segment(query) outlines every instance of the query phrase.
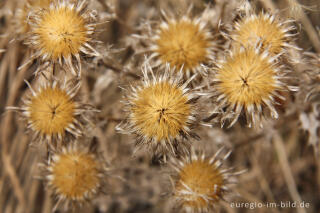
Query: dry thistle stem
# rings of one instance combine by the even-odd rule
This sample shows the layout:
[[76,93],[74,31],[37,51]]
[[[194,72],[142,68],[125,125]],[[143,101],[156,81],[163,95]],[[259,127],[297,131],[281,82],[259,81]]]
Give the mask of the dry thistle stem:
[[95,34],[96,18],[94,12],[87,9],[87,3],[83,0],[76,3],[72,3],[66,0],[62,0],[60,1],[55,1],[51,3],[49,8],[44,8],[41,10],[35,11],[30,14],[30,19],[31,33],[28,41],[26,42],[35,52],[32,58],[39,58],[49,64],[59,62],[60,66],[65,62],[76,76],[77,73],[73,66],[73,57],[78,61],[78,68],[81,72],[80,52],[89,56],[98,56],[99,54],[92,46],[94,32]]
[[245,113],[249,127],[258,125],[262,126],[261,120],[266,114],[263,110],[268,109],[273,118],[278,118],[278,114],[274,106],[276,103],[275,98],[284,99],[279,92],[294,88],[286,86],[282,81],[286,72],[283,67],[277,64],[279,55],[272,57],[268,51],[261,52],[261,42],[260,45],[255,47],[242,48],[233,50],[227,58],[218,64],[215,72],[215,76],[213,82],[214,91],[211,98],[216,101],[216,105],[213,111],[214,114],[220,112],[222,113],[221,122],[223,126],[226,119],[231,119],[230,127],[236,122],[240,114]]
[[289,25],[294,21],[288,21],[282,22],[273,15],[263,12],[258,15],[253,14],[243,17],[240,21],[235,23],[235,30],[231,33],[231,37],[237,42],[234,43],[236,47],[242,46],[247,47],[258,42],[262,42],[262,50],[268,50],[270,54],[275,55],[280,53],[287,47],[295,47],[289,43],[294,35],[296,35],[291,32],[296,29],[294,25]]
[[[172,71],[168,65],[163,75],[155,76],[150,66],[144,67],[143,72],[144,78],[142,83],[135,87],[131,86],[131,91],[126,94],[126,109],[128,113],[127,122],[119,124],[117,128],[125,133],[132,133],[137,135],[137,142],[138,148],[141,146],[148,146],[153,148],[154,153],[159,152],[165,156],[169,152],[176,153],[179,147],[183,148],[190,143],[186,140],[189,136],[196,137],[196,135],[191,133],[191,129],[194,125],[196,120],[195,113],[195,102],[197,98],[187,86],[194,76],[186,82],[182,84],[182,72],[176,75]],[[148,78],[151,73],[152,79]]]
[[192,19],[186,16],[177,19],[173,18],[169,18],[166,14],[162,15],[166,18],[154,27],[148,26],[149,34],[147,37],[142,36],[141,38],[149,40],[150,44],[149,50],[150,52],[150,59],[155,62],[152,66],[160,66],[164,68],[168,62],[175,71],[182,69],[189,77],[191,73],[197,73],[206,74],[206,67],[214,58],[214,52],[213,54],[214,45],[213,38],[208,29],[207,23],[203,17],[194,18]]
[[171,164],[175,172],[171,177],[171,181],[173,185],[173,196],[179,207],[181,207],[187,212],[211,212],[220,200],[224,200],[224,194],[230,191],[229,187],[230,183],[235,181],[234,176],[241,174],[243,172],[232,173],[232,169],[225,169],[221,168],[223,161],[227,159],[231,152],[229,152],[221,159],[217,159],[222,150],[221,148],[213,157],[207,158],[204,154],[198,155],[193,151],[181,160],[173,160]]
[[79,103],[76,99],[77,94],[81,84],[79,80],[75,85],[73,80],[66,80],[62,83],[58,81],[52,81],[44,83],[39,88],[37,91],[33,90],[29,83],[27,83],[32,93],[23,101],[23,106],[20,108],[12,108],[23,112],[22,113],[23,117],[28,121],[28,128],[32,129],[35,133],[35,137],[41,140],[46,139],[49,143],[53,141],[60,141],[67,136],[77,137],[83,135],[83,129],[82,120],[87,120],[87,118],[84,119],[86,112],[90,111],[94,111],[93,107]]
[[61,202],[65,202],[67,205],[71,203],[76,204],[80,204],[91,199],[96,194],[99,192],[106,170],[104,164],[97,154],[90,151],[86,148],[79,148],[79,146],[70,145],[66,148],[64,147],[61,152],[55,152],[44,168],[46,169],[46,174],[45,178],[48,182],[49,187],[57,198],[57,203],[54,209],[56,209]]

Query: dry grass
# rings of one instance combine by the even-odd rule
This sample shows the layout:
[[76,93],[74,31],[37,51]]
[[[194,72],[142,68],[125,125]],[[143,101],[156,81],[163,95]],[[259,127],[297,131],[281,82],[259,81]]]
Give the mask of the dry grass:
[[[106,23],[99,25],[99,38],[103,43],[99,50],[102,54],[101,58],[87,59],[82,68],[82,86],[80,92],[82,102],[90,104],[101,110],[89,126],[90,140],[98,145],[98,151],[102,153],[107,162],[111,175],[107,177],[105,192],[99,195],[90,205],[86,205],[74,212],[177,212],[169,198],[170,190],[167,166],[143,151],[132,154],[134,149],[134,137],[120,134],[115,131],[116,125],[124,119],[122,98],[124,90],[120,88],[140,79],[142,74],[139,68],[144,54],[132,54],[142,51],[143,44],[129,36],[134,33],[139,34],[137,26],[141,24],[141,19],[155,19],[159,14],[159,8],[167,8],[183,15],[192,1],[194,6],[193,10],[197,13],[204,10],[203,0],[163,0],[92,0],[89,8],[96,9],[103,19],[110,18],[111,5],[115,6],[117,17]],[[314,70],[303,55],[292,49],[287,53],[296,64],[290,63],[290,69],[296,74],[293,83],[302,85],[302,89],[296,93],[289,92],[282,94],[287,99],[277,108],[279,119],[266,123],[263,129],[249,129],[241,119],[231,129],[221,128],[218,123],[212,127],[203,126],[196,130],[202,140],[193,142],[195,149],[205,150],[208,155],[214,154],[222,145],[233,151],[226,164],[237,168],[237,170],[245,169],[248,171],[241,175],[233,190],[240,195],[229,199],[238,203],[249,202],[263,203],[293,201],[309,203],[310,208],[255,208],[254,212],[288,212],[310,213],[320,211],[320,160],[315,148],[308,143],[309,133],[301,128],[300,116],[311,112],[313,102],[304,100],[305,96],[304,85],[311,81],[305,73],[310,69]],[[38,178],[41,174],[38,163],[48,159],[46,143],[34,143],[31,132],[26,132],[26,124],[22,122],[18,113],[4,110],[8,106],[21,106],[23,97],[29,92],[24,80],[28,81],[34,86],[46,79],[40,75],[39,80],[35,81],[34,73],[39,65],[35,62],[18,70],[20,66],[27,62],[31,54],[23,43],[13,39],[15,28],[10,21],[12,17],[10,12],[21,6],[23,0],[0,0],[0,94],[0,148],[1,152],[0,165],[0,212],[11,213],[51,212],[55,202],[51,196],[52,192],[45,187],[43,180]],[[304,11],[299,17],[300,33],[296,42],[297,46],[314,53],[320,54],[320,38],[315,28],[320,26],[320,4],[318,0],[299,1],[313,7],[315,11]],[[219,0],[212,3],[214,13],[207,16],[209,22],[217,32],[220,18],[225,25],[231,24],[237,1]],[[285,18],[290,14],[289,8],[293,1],[256,0],[254,4],[258,10],[281,11],[279,15]],[[232,208],[229,203],[222,202],[216,209],[222,212],[249,212],[249,208]],[[223,41],[220,48],[228,47],[228,42]],[[107,45],[113,45],[111,50]],[[1,54],[1,49],[7,50]],[[318,135],[315,141],[319,141]]]

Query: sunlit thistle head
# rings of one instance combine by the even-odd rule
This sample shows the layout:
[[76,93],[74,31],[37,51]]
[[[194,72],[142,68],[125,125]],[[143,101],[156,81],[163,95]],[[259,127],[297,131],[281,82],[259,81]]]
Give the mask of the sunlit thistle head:
[[171,165],[175,171],[171,178],[173,185],[173,196],[177,203],[187,212],[210,212],[217,206],[219,201],[223,199],[225,194],[230,191],[229,187],[230,183],[235,181],[235,176],[240,174],[243,172],[232,173],[232,169],[225,169],[221,168],[224,160],[227,159],[231,152],[229,152],[221,159],[217,156],[221,153],[221,148],[213,157],[207,158],[204,154],[198,155],[193,152],[180,161],[176,160],[171,163]]
[[[125,132],[135,134],[138,136],[137,145],[144,145],[152,147],[155,152],[159,151],[163,154],[165,154],[169,151],[176,154],[177,146],[186,145],[187,141],[185,139],[190,136],[195,136],[190,130],[196,119],[194,114],[195,108],[194,103],[196,99],[195,95],[190,90],[187,86],[192,79],[182,84],[182,72],[177,75],[173,74],[168,65],[164,74],[156,76],[155,77],[150,67],[145,68],[143,71],[144,77],[143,82],[138,86],[132,88],[126,98],[127,108],[128,114],[127,123],[121,124],[117,127]],[[152,79],[149,79],[149,74],[152,74]]]
[[28,128],[32,129],[36,133],[36,137],[40,137],[41,140],[46,138],[49,142],[55,139],[59,139],[60,142],[67,134],[76,137],[82,135],[83,128],[80,120],[82,112],[83,113],[90,109],[84,106],[75,100],[77,94],[80,87],[80,82],[74,85],[70,82],[64,82],[64,84],[54,80],[52,83],[46,83],[39,87],[38,91],[33,90],[28,82],[31,93],[24,102],[23,107],[19,108],[23,111],[23,115],[26,119],[28,123]]
[[258,15],[253,14],[243,17],[240,21],[235,23],[235,29],[232,33],[231,37],[236,41],[235,44],[237,46],[241,45],[247,47],[258,42],[261,42],[263,51],[264,50],[268,49],[270,54],[275,55],[280,53],[287,47],[295,47],[289,43],[294,35],[292,32],[296,28],[289,24],[293,21],[280,22],[280,20],[276,19],[274,15],[269,14],[265,13],[261,13]]
[[270,56],[268,51],[260,52],[260,47],[249,47],[234,50],[224,61],[218,64],[215,75],[213,85],[215,87],[214,98],[217,103],[213,112],[221,112],[223,115],[221,120],[223,124],[226,119],[231,119],[230,127],[236,122],[240,114],[243,113],[246,115],[247,121],[250,126],[259,124],[261,126],[262,116],[266,114],[266,113],[262,111],[268,108],[273,118],[278,118],[278,113],[273,105],[275,103],[275,98],[285,99],[278,93],[289,88],[281,81],[285,75],[283,67],[277,65],[277,60],[278,56]]
[[155,33],[152,33],[151,39],[152,44],[151,48],[151,57],[156,59],[156,66],[165,66],[168,62],[172,68],[178,70],[182,69],[182,71],[188,75],[191,73],[204,73],[206,70],[206,66],[214,58],[213,49],[213,39],[206,25],[206,22],[200,18],[190,19],[185,16],[179,19],[168,18],[159,24],[158,28]]
[[103,162],[99,159],[97,154],[90,152],[85,149],[81,149],[75,146],[69,146],[60,152],[55,152],[45,167],[46,169],[46,178],[49,187],[57,198],[57,202],[55,210],[61,202],[69,203],[80,204],[91,199],[94,195],[98,193],[102,184],[103,184],[102,180],[105,175]]
[[62,65],[63,60],[76,75],[76,71],[73,68],[72,58],[76,58],[80,70],[81,67],[80,60],[80,53],[92,56],[99,56],[98,52],[90,45],[93,41],[93,35],[95,31],[95,23],[92,22],[96,20],[95,15],[90,11],[86,9],[86,1],[79,1],[74,4],[65,0],[52,2],[49,8],[45,8],[30,15],[31,35],[27,43],[30,47],[36,51],[33,57],[36,58],[41,58],[42,61],[58,62]]

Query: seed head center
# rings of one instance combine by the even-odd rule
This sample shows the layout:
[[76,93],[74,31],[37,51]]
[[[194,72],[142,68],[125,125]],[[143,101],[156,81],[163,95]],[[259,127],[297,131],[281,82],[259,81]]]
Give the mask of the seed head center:
[[75,104],[70,98],[65,91],[60,89],[54,88],[45,88],[38,94],[31,99],[31,103],[28,108],[28,110],[30,113],[30,121],[35,129],[41,133],[50,135],[55,134],[64,134],[65,129],[74,121]]
[[210,164],[207,160],[203,161],[199,160],[188,164],[183,167],[180,172],[178,182],[176,187],[177,191],[185,191],[185,186],[181,183],[183,183],[193,192],[186,194],[181,193],[186,201],[183,205],[194,206],[203,206],[207,205],[205,198],[213,200],[218,200],[221,192],[221,188],[223,185],[223,177],[219,172],[214,165]]
[[190,113],[190,106],[187,102],[188,98],[184,96],[180,88],[170,84],[166,82],[161,82],[154,85],[149,86],[138,92],[136,100],[133,100],[133,105],[132,109],[133,115],[133,120],[140,129],[140,130],[146,137],[151,138],[156,138],[156,140],[168,139],[170,137],[176,137],[183,129],[186,124],[188,117]]
[[239,53],[232,58],[229,59],[219,71],[217,76],[220,82],[218,87],[221,93],[226,96],[229,103],[234,104],[239,104],[243,106],[248,106],[254,104],[258,105],[262,103],[264,99],[268,99],[271,94],[273,93],[277,86],[275,84],[275,76],[276,74],[273,66],[268,62],[266,58],[263,58],[258,55],[252,50],[247,50],[243,53]]
[[61,194],[69,198],[78,198],[85,197],[85,193],[95,190],[99,182],[99,177],[98,165],[95,159],[91,155],[83,153],[68,153],[60,156],[58,161],[53,164],[52,169],[53,178],[52,182],[53,186],[59,190]]

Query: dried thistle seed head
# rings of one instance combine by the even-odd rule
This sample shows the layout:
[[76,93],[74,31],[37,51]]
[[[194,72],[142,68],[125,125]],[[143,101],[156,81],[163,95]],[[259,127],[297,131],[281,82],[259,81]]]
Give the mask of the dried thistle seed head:
[[163,64],[169,63],[172,68],[175,67],[180,70],[183,66],[183,71],[190,70],[194,70],[198,68],[202,63],[206,63],[209,59],[209,49],[211,44],[210,37],[207,31],[204,29],[205,25],[201,24],[199,20],[193,21],[187,18],[183,18],[179,20],[172,20],[168,22],[163,22],[160,26],[159,32],[155,40],[155,45],[153,50],[157,55]]
[[235,181],[234,177],[242,172],[232,173],[232,169],[225,169],[221,168],[224,160],[229,156],[231,152],[226,154],[223,159],[218,159],[218,156],[222,150],[220,150],[211,158],[206,158],[204,154],[198,155],[193,152],[189,155],[185,157],[180,161],[172,161],[171,166],[174,168],[175,172],[171,177],[173,185],[173,196],[177,203],[187,212],[209,212],[217,205],[220,200],[224,200],[225,193],[230,191],[229,188],[230,183]]
[[80,82],[74,85],[72,81],[62,84],[58,81],[54,81],[43,85],[37,91],[33,90],[29,84],[27,85],[30,87],[31,93],[24,102],[22,109],[23,115],[26,119],[28,123],[28,128],[32,129],[40,139],[46,139],[50,142],[54,139],[58,139],[60,140],[65,137],[68,133],[76,137],[80,136],[83,132],[83,128],[80,120],[83,113],[90,110],[90,108],[76,101],[76,96],[80,87]]
[[207,23],[203,17],[193,18],[189,18],[189,15],[178,18],[170,18],[164,13],[165,20],[161,21],[153,26],[147,26],[148,36],[141,36],[142,39],[149,41],[146,45],[149,45],[150,58],[154,62],[153,66],[160,66],[164,68],[168,62],[171,68],[175,68],[176,71],[182,70],[188,77],[192,73],[206,73],[206,67],[214,57],[213,48],[214,50],[214,45],[213,38],[208,28]]
[[103,163],[96,153],[92,153],[86,149],[82,149],[77,146],[69,146],[60,152],[55,152],[45,167],[46,169],[46,178],[49,188],[51,188],[58,201],[56,207],[58,207],[59,203],[64,202],[68,204],[71,202],[81,203],[90,200],[94,195],[98,193],[103,182],[103,178],[105,173],[105,168]]
[[[133,133],[137,135],[137,145],[142,145],[151,146],[155,152],[159,151],[165,155],[169,151],[176,154],[177,146],[187,145],[184,139],[190,136],[195,136],[190,130],[195,122],[196,119],[194,114],[195,108],[194,102],[196,99],[195,95],[187,88],[189,81],[183,84],[181,83],[182,77],[182,73],[173,76],[168,65],[163,75],[155,76],[149,66],[143,70],[144,78],[140,86],[132,87],[131,93],[127,94],[126,101],[128,114],[127,123],[119,124],[118,129],[123,131],[125,133]],[[153,77],[150,80],[148,76],[150,72]]]
[[97,56],[99,55],[95,49],[90,45],[93,41],[93,35],[95,31],[95,25],[96,18],[92,11],[87,10],[85,0],[79,1],[75,4],[65,0],[60,1],[55,1],[48,7],[30,14],[31,34],[29,40],[26,42],[30,47],[36,51],[34,58],[41,58],[41,60],[46,61],[58,62],[62,64],[63,59],[67,65],[71,67],[73,72],[75,72],[72,64],[72,57],[76,58],[80,70],[80,53],[81,53],[91,56]]
[[268,49],[269,53],[275,55],[280,53],[287,47],[292,47],[294,46],[289,44],[293,36],[292,31],[296,29],[288,21],[284,22],[277,20],[275,16],[270,14],[261,13],[258,15],[253,14],[248,16],[243,17],[239,22],[235,23],[235,30],[233,31],[231,36],[236,42],[234,43],[236,47],[242,46],[247,47],[258,42],[262,42],[262,49],[264,50]]
[[215,92],[213,94],[214,98],[217,103],[216,108],[212,111],[217,112],[226,107],[226,112],[222,112],[221,121],[223,125],[226,119],[232,119],[231,126],[235,123],[242,112],[246,115],[249,126],[258,125],[262,126],[261,119],[266,114],[262,111],[268,108],[273,118],[278,118],[278,113],[273,105],[275,102],[275,98],[285,99],[278,93],[289,88],[281,81],[285,73],[284,74],[283,68],[277,65],[277,56],[270,56],[267,51],[261,52],[259,47],[248,47],[234,50],[224,61],[219,63],[216,71],[214,81]]

